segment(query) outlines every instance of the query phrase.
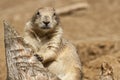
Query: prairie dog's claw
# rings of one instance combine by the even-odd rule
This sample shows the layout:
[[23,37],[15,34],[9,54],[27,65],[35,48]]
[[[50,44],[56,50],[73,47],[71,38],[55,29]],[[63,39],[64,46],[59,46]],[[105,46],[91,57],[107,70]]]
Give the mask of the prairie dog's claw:
[[43,60],[43,58],[37,54],[33,55],[36,56],[38,60],[42,62]]

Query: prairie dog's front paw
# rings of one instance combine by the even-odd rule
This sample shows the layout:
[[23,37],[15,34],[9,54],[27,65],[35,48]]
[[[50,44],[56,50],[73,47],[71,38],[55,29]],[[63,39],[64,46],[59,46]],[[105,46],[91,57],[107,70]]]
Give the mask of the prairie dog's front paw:
[[43,57],[38,55],[38,54],[33,55],[36,56],[37,59],[41,62],[43,62]]

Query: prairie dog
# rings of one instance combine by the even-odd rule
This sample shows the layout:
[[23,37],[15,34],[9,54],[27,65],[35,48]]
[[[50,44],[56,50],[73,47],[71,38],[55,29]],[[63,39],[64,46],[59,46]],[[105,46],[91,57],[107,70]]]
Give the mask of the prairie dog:
[[44,7],[46,8],[39,8],[32,17],[30,21],[28,21],[25,28],[25,32],[24,39],[26,42],[26,43],[30,44],[33,48],[35,52],[42,60],[41,60],[44,66],[51,72],[55,74],[62,80],[81,80],[81,65],[80,60],[76,51],[76,48],[68,41],[63,38],[62,35],[63,32],[61,26],[60,28],[60,23],[59,18],[56,13],[54,8],[48,7]]

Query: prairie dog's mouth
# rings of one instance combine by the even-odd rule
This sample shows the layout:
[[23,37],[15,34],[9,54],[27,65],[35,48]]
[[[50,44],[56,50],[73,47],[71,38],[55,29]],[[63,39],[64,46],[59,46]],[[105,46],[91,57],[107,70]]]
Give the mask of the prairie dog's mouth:
[[50,27],[46,26],[44,27],[40,27],[43,29],[52,29]]

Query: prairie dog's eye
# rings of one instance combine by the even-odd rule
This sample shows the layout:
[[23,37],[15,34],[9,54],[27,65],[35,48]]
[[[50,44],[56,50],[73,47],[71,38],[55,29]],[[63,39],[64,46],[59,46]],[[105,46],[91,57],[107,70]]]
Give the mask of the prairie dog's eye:
[[39,16],[40,14],[40,12],[35,13]]
[[53,16],[56,16],[56,13],[54,13]]

